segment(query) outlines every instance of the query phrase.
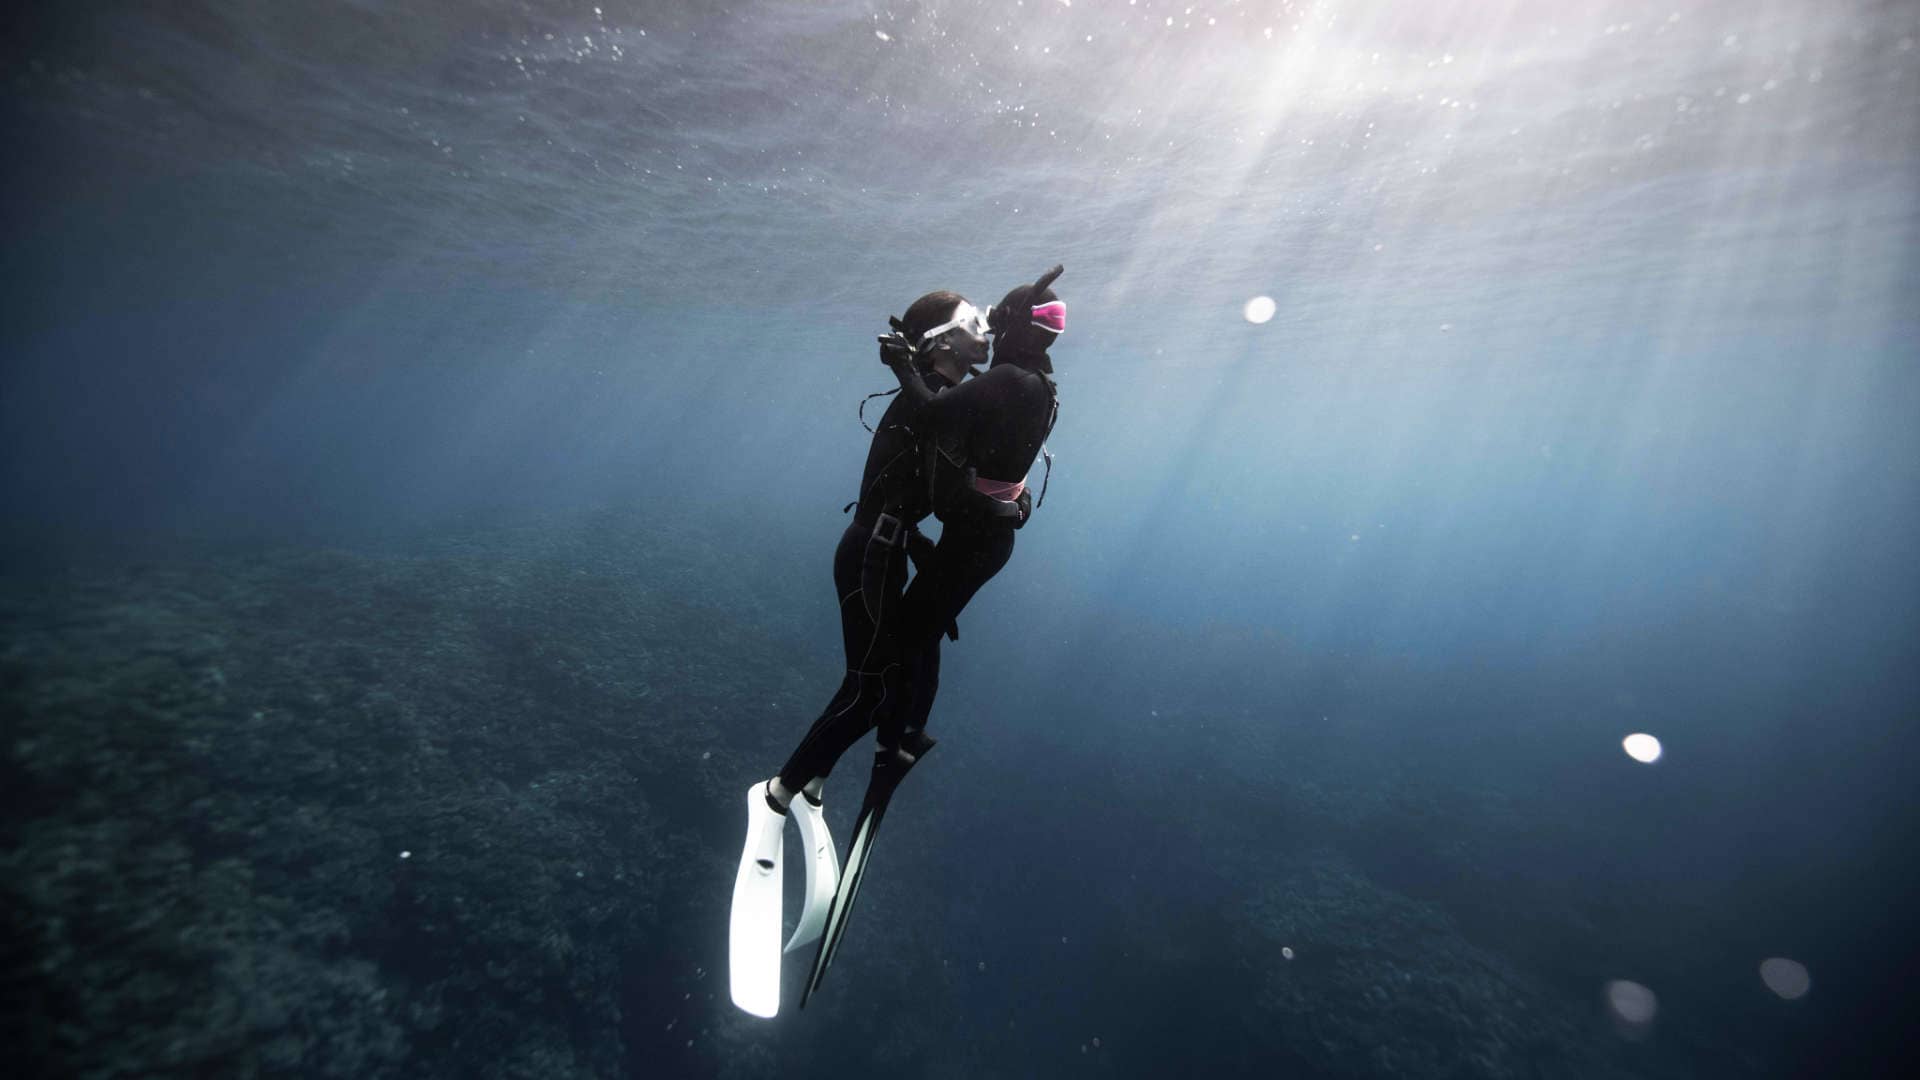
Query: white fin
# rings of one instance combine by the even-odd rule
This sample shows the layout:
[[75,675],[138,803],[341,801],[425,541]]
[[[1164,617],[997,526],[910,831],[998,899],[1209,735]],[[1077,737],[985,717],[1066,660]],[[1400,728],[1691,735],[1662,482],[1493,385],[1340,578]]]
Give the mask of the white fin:
[[806,862],[806,889],[802,915],[785,947],[785,952],[791,952],[818,939],[824,927],[839,881],[839,860],[824,815],[823,808],[814,806],[804,795],[793,800],[789,810],[799,828]]
[[734,886],[730,920],[730,991],[733,1002],[746,1012],[766,1019],[776,1016],[779,1008],[781,955],[779,935],[782,927],[782,856],[786,816],[775,811],[767,800],[767,782],[760,782],[747,792],[748,823],[745,843]]

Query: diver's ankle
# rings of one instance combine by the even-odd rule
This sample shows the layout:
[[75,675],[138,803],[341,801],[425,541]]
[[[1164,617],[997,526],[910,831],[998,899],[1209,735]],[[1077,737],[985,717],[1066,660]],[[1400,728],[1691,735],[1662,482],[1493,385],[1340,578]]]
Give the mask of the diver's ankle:
[[768,781],[767,787],[769,800],[775,804],[777,809],[784,811],[790,805],[795,793],[786,788],[777,775]]

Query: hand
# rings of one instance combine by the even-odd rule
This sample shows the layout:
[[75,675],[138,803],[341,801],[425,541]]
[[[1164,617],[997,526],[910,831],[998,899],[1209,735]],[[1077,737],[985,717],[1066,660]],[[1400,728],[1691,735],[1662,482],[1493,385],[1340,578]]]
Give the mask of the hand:
[[889,368],[897,367],[903,363],[911,363],[915,355],[913,347],[902,333],[898,331],[877,337],[881,362]]

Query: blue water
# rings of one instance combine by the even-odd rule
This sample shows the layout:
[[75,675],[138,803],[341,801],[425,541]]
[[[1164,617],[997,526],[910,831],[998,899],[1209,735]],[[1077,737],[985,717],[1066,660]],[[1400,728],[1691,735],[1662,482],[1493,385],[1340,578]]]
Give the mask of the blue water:
[[[365,958],[387,1005],[326,1004],[335,1021],[261,1026],[301,1050],[225,1069],[408,1075],[1168,1075],[1791,1075],[1879,1071],[1905,1012],[1914,870],[1920,508],[1920,10],[1907,3],[1019,3],[197,3],[33,7],[10,17],[0,332],[0,474],[8,587],[44,597],[8,622],[12,776],[65,796],[9,810],[10,871],[42,920],[60,908],[36,883],[55,806],[82,805],[101,771],[33,773],[60,668],[35,637],[84,623],[166,650],[186,632],[125,613],[274,577],[246,561],[325,549],[377,560],[328,568],[374,618],[324,630],[374,658],[343,669],[407,716],[538,712],[569,738],[560,685],[526,683],[511,708],[401,688],[379,633],[407,613],[389,558],[532,588],[516,565],[577,568],[613,613],[521,629],[525,656],[604,648],[585,683],[629,687],[618,658],[674,655],[623,708],[649,720],[643,820],[592,814],[591,842],[662,882],[583,965],[602,974],[546,992],[579,1056],[558,1064],[537,1024],[506,1054],[417,1022],[432,978],[352,944],[263,939],[296,955]],[[724,917],[741,790],[775,768],[839,678],[829,561],[867,444],[854,405],[891,381],[871,355],[884,318],[935,287],[989,301],[1058,260],[1072,327],[1054,350],[1062,402],[1049,495],[1008,566],[963,615],[933,720],[941,751],[903,792],[823,1003],[754,1022],[726,1003]],[[52,1025],[142,962],[110,934],[57,954],[91,973],[16,1014]],[[184,960],[171,994],[219,995],[242,976]],[[1812,990],[1788,1001],[1758,975],[1772,956],[1805,965]],[[105,1067],[59,1039],[39,1045],[50,1074]],[[5,958],[21,986],[56,954],[45,935]],[[192,565],[202,585],[159,588],[126,567]],[[1621,1018],[1615,980],[1652,991],[1652,1020]],[[1641,766],[1620,750],[1627,733],[1658,735],[1666,756]],[[208,602],[236,641],[256,633],[244,604]],[[858,799],[851,763],[828,792],[836,826]],[[328,889],[326,874],[273,892],[297,908]],[[618,620],[655,599],[679,615]],[[125,1071],[160,1067],[131,1041]],[[321,802],[331,781],[289,770]]]

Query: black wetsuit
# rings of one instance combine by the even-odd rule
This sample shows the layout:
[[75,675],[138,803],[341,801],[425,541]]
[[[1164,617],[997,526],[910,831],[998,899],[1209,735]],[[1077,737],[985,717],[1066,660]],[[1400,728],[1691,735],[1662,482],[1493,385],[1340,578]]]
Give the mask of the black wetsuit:
[[928,400],[916,418],[917,427],[938,447],[933,484],[935,510],[944,526],[933,557],[919,560],[918,571],[904,595],[899,623],[900,651],[910,673],[911,694],[905,714],[888,718],[889,726],[902,731],[918,731],[926,725],[938,684],[940,636],[982,586],[1008,563],[1022,518],[1006,514],[1004,504],[980,494],[972,485],[972,476],[1010,482],[1026,477],[1053,425],[1056,397],[1050,378],[1010,361],[999,361],[985,374]]
[[933,394],[952,386],[944,377],[928,372],[919,383],[923,394],[900,393],[883,413],[872,440],[853,517],[835,550],[834,569],[847,667],[839,689],[780,771],[781,783],[795,792],[817,777],[825,777],[842,754],[874,726],[905,712],[909,682],[900,647],[899,623],[901,600],[908,576],[907,543],[932,545],[912,529],[933,510],[916,420]]
[[[940,637],[979,589],[1009,561],[1019,517],[972,485],[973,475],[1006,481],[1026,476],[1052,425],[1055,397],[1050,379],[1009,362],[999,362],[983,375],[955,388],[933,373],[912,381],[901,373],[902,391],[883,415],[871,445],[855,515],[837,547],[834,566],[848,668],[839,689],[780,771],[781,784],[793,792],[827,775],[842,753],[878,725],[883,744],[895,745],[905,732],[923,730],[938,686]],[[915,555],[919,571],[908,586],[907,544],[927,544],[912,527],[930,512],[937,513],[944,526],[938,544]]]

